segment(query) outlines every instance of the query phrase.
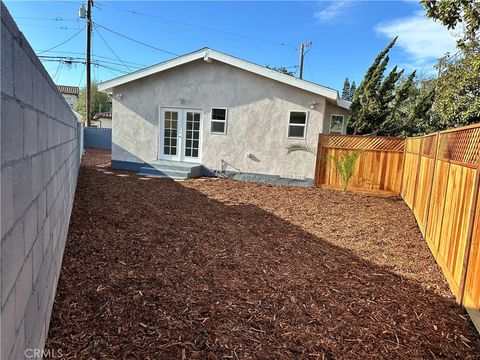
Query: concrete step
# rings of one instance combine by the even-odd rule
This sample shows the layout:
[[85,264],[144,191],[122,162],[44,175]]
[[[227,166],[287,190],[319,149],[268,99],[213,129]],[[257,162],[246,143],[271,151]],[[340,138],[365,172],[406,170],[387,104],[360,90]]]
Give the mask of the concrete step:
[[141,167],[140,170],[139,174],[141,175],[148,176],[153,176],[170,178],[177,179],[187,179],[189,176],[189,170],[179,170],[165,169],[161,169],[149,167]]
[[201,165],[196,163],[191,163],[171,161],[161,160],[150,162],[146,165],[140,168],[139,175],[146,176],[151,176],[164,178],[179,179],[185,179],[201,175]]

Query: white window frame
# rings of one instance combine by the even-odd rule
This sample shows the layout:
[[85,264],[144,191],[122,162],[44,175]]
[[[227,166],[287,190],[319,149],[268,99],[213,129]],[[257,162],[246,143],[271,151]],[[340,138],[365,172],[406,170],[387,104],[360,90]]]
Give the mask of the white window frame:
[[[228,110],[228,108],[222,107],[221,107],[212,107],[210,110],[210,133],[216,135],[226,135],[227,133]],[[212,119],[213,113],[213,109],[218,109],[225,110],[225,119],[224,121],[220,120],[216,120]],[[220,132],[212,131],[212,122],[224,123],[224,132]]]
[[[345,116],[342,114],[331,114],[328,131],[329,134],[339,135],[344,134],[345,122]],[[342,127],[340,133],[332,133],[331,131],[333,116],[338,116],[342,117]]]
[[[289,111],[288,117],[287,136],[288,139],[297,140],[305,140],[307,135],[307,129],[308,123],[309,111],[307,110],[301,109],[303,110],[293,110]],[[305,113],[305,123],[304,125],[296,124],[290,124],[291,115],[292,114],[290,113],[297,112]],[[303,126],[304,128],[304,133],[303,137],[299,137],[289,136],[289,132],[290,126],[296,126],[298,127]]]

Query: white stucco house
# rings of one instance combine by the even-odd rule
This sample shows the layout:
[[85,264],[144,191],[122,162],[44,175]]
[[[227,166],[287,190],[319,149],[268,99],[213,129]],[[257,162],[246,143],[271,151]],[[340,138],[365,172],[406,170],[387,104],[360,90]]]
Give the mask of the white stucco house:
[[80,91],[79,87],[75,86],[61,85],[57,85],[57,87],[59,91],[62,95],[70,107],[73,108],[76,101],[78,100]]
[[314,177],[315,167],[315,157],[306,153],[286,154],[286,145],[298,143],[316,147],[319,133],[345,133],[350,103],[340,98],[337,91],[308,81],[298,79],[208,48],[204,48],[194,52],[157,64],[99,84],[99,90],[112,94],[112,168],[138,171],[145,174],[182,178],[200,175],[222,174],[240,179],[285,183],[311,184]]

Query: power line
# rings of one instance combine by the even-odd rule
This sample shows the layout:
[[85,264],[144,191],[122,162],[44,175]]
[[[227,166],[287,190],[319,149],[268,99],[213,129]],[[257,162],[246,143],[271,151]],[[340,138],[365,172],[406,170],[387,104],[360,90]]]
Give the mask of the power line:
[[[163,37],[165,34],[169,34],[174,37],[186,38],[195,40],[204,44],[205,42],[205,36],[201,35],[197,36],[198,31],[189,31],[187,33],[181,29],[177,30],[169,24],[167,24],[168,30],[165,29],[159,21],[149,22],[142,18],[141,17],[138,22],[133,19],[129,19],[129,23],[136,24],[140,26],[159,32]],[[231,43],[233,37],[226,35],[213,33],[208,35],[208,37],[215,37],[215,39],[220,39],[224,41]],[[257,46],[252,46],[250,41],[248,46],[241,45],[243,44],[239,42],[236,45],[237,48],[246,48],[250,50],[255,50],[264,49],[265,44],[259,44],[260,48]],[[276,46],[278,47],[269,51],[286,50],[291,50],[287,47],[280,47]],[[102,9],[103,13],[111,14],[117,18],[117,14]]]
[[[56,56],[52,56],[38,55],[39,59],[43,61],[62,61],[67,64],[80,62],[80,60],[84,61],[84,58],[78,57]],[[95,59],[96,58],[92,59],[97,63],[103,63],[111,65],[118,65],[122,66],[125,65],[121,62],[117,62]],[[134,68],[139,69],[143,67],[137,66],[131,66]]]
[[[41,61],[52,62],[60,62],[60,64],[64,63],[69,64],[86,64],[86,63],[85,59],[80,60],[76,60],[52,59],[45,59]],[[128,73],[127,71],[120,69],[107,65],[105,65],[100,62],[96,61],[92,61],[92,65],[93,65],[113,70],[120,72],[125,74]],[[122,64],[118,64],[116,65],[120,65]],[[55,74],[54,77],[56,76]]]
[[50,51],[57,48],[73,39],[75,37],[81,32],[85,29],[85,25],[84,27],[80,29],[80,30],[70,37],[64,41],[57,45],[53,47],[43,51],[40,52],[36,55],[42,54],[42,53]]
[[[83,52],[79,52],[59,51],[51,51],[49,52],[55,53],[68,54],[81,55],[85,55],[85,53]],[[146,65],[137,63],[129,61],[124,60],[122,61],[128,64],[131,64],[132,67],[137,67],[142,68],[148,66]],[[109,60],[117,60],[113,58],[100,55],[95,55],[95,57],[96,57]],[[42,52],[47,50],[33,50],[37,53],[38,53]],[[38,56],[41,57],[48,57],[45,55],[41,55],[43,56]]]
[[164,50],[152,45],[148,44],[119,33],[115,31],[105,27],[97,23],[95,24],[99,27],[106,30],[119,36],[142,45],[156,50],[170,55],[179,56],[178,54]]
[[57,26],[43,25],[35,24],[23,23],[19,22],[16,24],[23,26],[29,26],[41,28],[48,28],[66,30],[79,30],[79,28],[74,28],[63,26]]
[[80,79],[78,87],[79,87],[80,89],[81,85],[85,71],[86,67],[86,63],[83,67],[83,68]]
[[129,73],[123,70],[119,69],[104,65],[98,64],[98,66],[108,69],[109,69],[125,74]]
[[66,19],[59,17],[51,18],[33,17],[14,17],[17,19],[33,20],[38,21],[77,21],[77,19],[75,18],[70,19]]
[[252,36],[224,30],[199,25],[177,20],[170,19],[149,14],[142,13],[136,11],[123,9],[112,6],[105,2],[102,4],[116,10],[131,13],[137,15],[144,16],[152,18],[160,19],[161,20],[175,23],[198,28],[205,30],[212,31],[235,36],[263,42],[268,43],[295,48],[295,46],[283,42],[279,42]]
[[95,30],[96,34],[98,34],[101,39],[105,44],[107,47],[118,60],[131,72],[132,71],[120,58],[108,44],[107,41],[106,41],[98,30],[96,26],[94,28],[94,32]]
[[59,75],[61,71],[61,69],[63,62],[59,62],[57,69],[53,77],[54,81],[57,82],[57,78]]

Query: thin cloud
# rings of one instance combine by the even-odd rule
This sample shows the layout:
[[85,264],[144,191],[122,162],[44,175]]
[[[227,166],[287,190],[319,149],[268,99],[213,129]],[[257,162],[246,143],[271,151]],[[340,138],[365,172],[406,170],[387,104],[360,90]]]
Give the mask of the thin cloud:
[[397,45],[404,50],[411,57],[410,61],[418,65],[425,65],[443,56],[448,52],[453,54],[456,50],[456,38],[443,25],[425,17],[422,11],[415,13],[411,16],[394,20],[390,22],[378,24],[375,28],[376,32],[389,38],[392,38],[398,35]]
[[338,0],[336,1],[331,2],[324,8],[314,13],[314,17],[319,20],[322,21],[326,21],[331,20],[335,18],[341,14],[343,9],[351,4],[351,1],[342,0]]

